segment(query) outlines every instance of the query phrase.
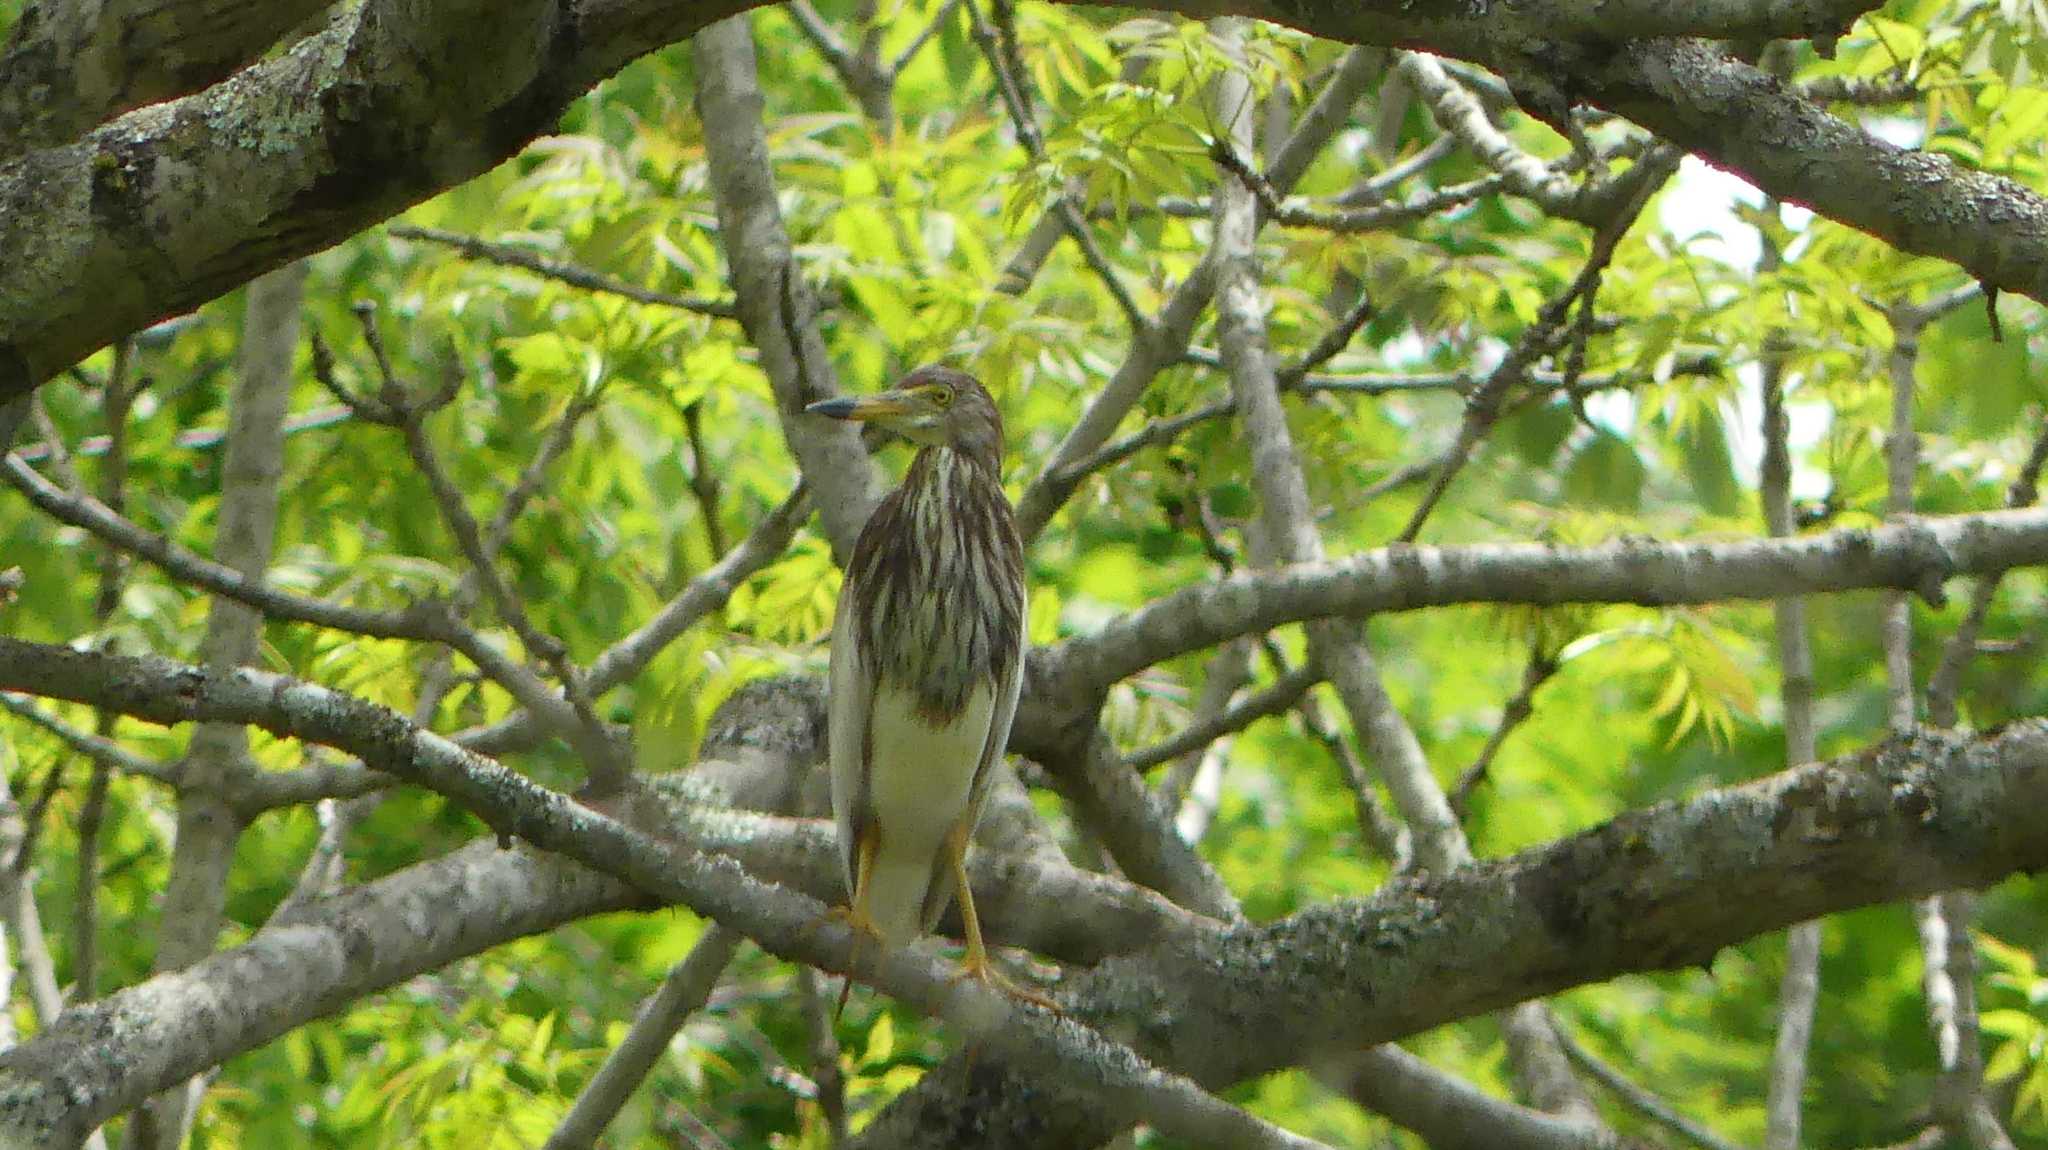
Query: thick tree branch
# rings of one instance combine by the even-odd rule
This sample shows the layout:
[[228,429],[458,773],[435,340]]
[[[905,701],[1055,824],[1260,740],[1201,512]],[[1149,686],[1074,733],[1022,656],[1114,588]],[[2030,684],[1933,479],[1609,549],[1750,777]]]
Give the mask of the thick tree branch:
[[[1373,899],[1332,903],[1268,926],[1184,933],[1146,955],[1112,960],[1078,982],[1069,1000],[1074,1017],[1099,1020],[1140,1010],[1137,1038],[1150,1054],[1210,1085],[1402,1034],[1585,981],[1700,962],[1721,946],[1829,910],[1993,881],[2013,871],[2048,865],[2048,725],[2025,722],[1981,740],[1934,734],[1643,812],[1545,848],[1426,880],[1401,880]],[[281,734],[340,744],[378,766],[446,792],[508,832],[604,867],[664,900],[675,899],[731,924],[777,953],[834,966],[844,957],[844,931],[807,929],[817,905],[751,881],[731,865],[653,843],[378,709],[320,688],[248,669],[221,672],[0,639],[0,688],[25,687],[155,720],[254,721]],[[1110,1051],[1082,1052],[1076,1032],[1013,1013],[1005,1040],[969,1024],[1004,1059],[1039,1050],[1107,1073],[1111,1086],[1047,1109],[1045,1091],[1065,1102],[1070,1090],[1042,1080],[982,1114],[992,1134],[1010,1138],[1012,1107],[1035,1097],[1020,1145],[1069,1145],[1064,1131],[1092,1131],[1116,1107],[1176,1090]],[[61,1028],[0,1060],[13,1129],[67,1130],[93,1117],[60,1104],[41,1075],[96,1066],[95,1077],[70,1076],[100,1107],[120,1104],[92,1091],[105,1082],[112,1051],[91,1038],[187,1016],[156,989],[146,1018],[117,1012]],[[958,1023],[1006,1005],[951,981],[937,962],[910,950],[889,956],[877,973],[884,988],[922,1009],[943,1009]],[[230,954],[209,960],[261,980],[277,972]],[[177,990],[210,1007],[217,992],[185,984]],[[179,1075],[189,1070],[153,1062],[138,1073]],[[153,1088],[125,1077],[120,1090]]]
[[[1509,859],[1476,863],[1445,876],[1398,881],[1373,898],[1320,906],[1274,924],[1244,927],[1180,948],[1113,960],[1078,982],[1064,1003],[1077,1019],[1138,1015],[1139,1049],[1212,1087],[1368,1044],[1619,973],[1700,964],[1725,944],[1829,912],[1957,885],[1972,886],[2048,862],[2042,809],[2014,810],[2011,803],[2048,799],[2048,725],[2028,721],[1980,741],[1933,734],[1624,816],[1602,827]],[[1127,1117],[1081,1098],[1049,1100],[1038,1084],[978,1061],[955,1058],[930,1074],[866,1132],[860,1146],[937,1147],[971,1121],[983,1147],[1058,1150],[1096,1146]]]
[[171,1085],[383,988],[495,944],[547,929],[577,917],[646,903],[627,885],[554,858],[481,843],[312,905],[293,918],[264,930],[247,943],[66,1012],[35,1041],[12,1051],[0,1065],[0,1077],[15,1083],[65,1083],[0,1105],[0,1145],[53,1147],[143,1099],[150,1091]]
[[[18,687],[32,663],[38,690],[56,697],[74,697],[157,721],[193,720],[242,722],[348,750],[375,767],[438,791],[489,822],[501,835],[516,836],[617,875],[655,898],[681,903],[746,933],[773,953],[835,970],[848,970],[854,939],[845,928],[816,929],[822,909],[816,901],[752,880],[734,862],[657,842],[357,698],[255,670],[210,671],[154,659],[130,659],[0,639],[0,688]],[[861,965],[877,985],[922,1012],[943,1015],[988,1049],[1171,1133],[1246,1148],[1313,1146],[1219,1100],[1092,1031],[1021,1010],[994,992],[958,978],[928,951],[898,950]],[[109,1084],[105,1065],[89,1088],[75,1079],[5,1082],[10,1066],[33,1065],[49,1046],[23,1047],[0,1061],[0,1138],[67,1138],[127,1103],[128,1077]]]
[[[478,10],[464,0],[417,6],[380,0],[204,93],[132,112],[75,143],[36,150],[0,165],[0,250],[14,274],[0,291],[0,403],[17,395],[122,333],[191,308],[260,273],[328,245],[502,161],[547,127],[583,89],[643,53],[748,7],[747,0],[585,0],[562,7],[530,0]],[[1699,41],[1656,40],[1618,51],[1608,39],[1626,27],[1765,37],[1839,31],[1861,0],[1711,0],[1675,5],[1649,0],[1590,8],[1565,0],[1483,11],[1453,0],[1321,6],[1262,0],[1182,0],[1174,9],[1193,15],[1237,14],[1276,20],[1334,40],[1426,46],[1529,76],[1558,103],[1584,97],[1746,176],[1758,186],[1912,251],[1954,260],[1986,285],[2048,299],[2048,202],[2014,183],[1882,143]],[[1062,468],[1107,438],[1114,420],[1056,461]],[[1558,39],[1577,27],[1601,41],[1594,47]],[[1699,28],[1709,13],[1732,18]]]
[[1728,58],[1703,41],[1667,40],[1637,44],[1576,75],[1584,97],[1741,176],[1776,198],[1808,207],[1907,251],[1953,262],[1986,286],[2048,301],[2048,200],[2012,180],[1967,169],[1941,154],[1903,149],[1878,139],[1799,96],[1788,84],[1758,69]]
[[279,0],[254,4],[246,0],[92,0],[69,2],[43,0],[28,5],[0,62],[0,157],[21,149],[65,142],[119,112],[189,93],[222,79],[330,4],[332,0]]
[[609,56],[599,75],[655,44],[618,41],[619,28],[542,0],[415,4],[377,0],[345,13],[281,57],[256,64],[207,92],[133,111],[76,142],[32,152],[0,165],[0,252],[14,272],[0,288],[0,396],[13,396],[116,336],[197,305],[254,276],[326,246],[393,212],[488,169],[545,128],[595,75],[575,69],[578,54]]
[[1034,682],[1075,694],[1101,689],[1155,662],[1287,623],[1338,615],[1360,616],[1454,604],[1607,602],[1664,605],[1781,597],[1801,593],[1903,586],[1933,598],[1946,578],[2048,563],[2048,512],[2029,510],[1917,519],[1912,524],[1830,532],[1784,540],[1660,543],[1632,539],[1590,548],[1565,548],[1542,544],[1503,544],[1462,547],[1398,546],[1362,552],[1344,559],[1241,574],[1172,593],[1089,634],[1046,649],[1034,662]]

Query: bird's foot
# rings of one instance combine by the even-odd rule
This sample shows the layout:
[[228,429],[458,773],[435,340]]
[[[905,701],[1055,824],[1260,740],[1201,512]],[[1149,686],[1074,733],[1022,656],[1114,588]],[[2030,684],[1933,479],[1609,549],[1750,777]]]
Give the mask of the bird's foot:
[[814,929],[827,922],[837,923],[856,933],[878,943],[883,939],[880,930],[866,910],[858,906],[832,906],[806,930]]
[[953,981],[971,979],[1011,997],[1058,1014],[1064,1013],[1058,1003],[1038,990],[1019,983],[995,968],[986,951],[975,952],[972,948],[953,977]]
[[852,906],[836,906],[829,908],[824,914],[805,925],[801,934],[806,936],[827,923],[835,923],[845,927],[853,933],[852,945],[849,953],[848,970],[834,1010],[835,1021],[843,1014],[854,980],[852,972],[860,966],[862,950],[871,943],[879,953],[883,946],[883,937],[879,928],[864,908],[857,904]]

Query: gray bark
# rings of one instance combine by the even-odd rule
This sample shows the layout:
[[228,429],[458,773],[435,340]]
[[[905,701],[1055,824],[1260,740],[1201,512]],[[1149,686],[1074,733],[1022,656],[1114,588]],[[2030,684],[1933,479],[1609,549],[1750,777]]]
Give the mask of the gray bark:
[[[1251,446],[1252,486],[1259,499],[1262,550],[1281,565],[1319,562],[1325,556],[1299,455],[1293,444],[1269,347],[1256,249],[1257,213],[1253,193],[1232,179],[1217,190],[1218,334],[1237,409]],[[1327,675],[1369,756],[1413,835],[1415,857],[1425,869],[1444,874],[1471,862],[1471,848],[1414,732],[1387,692],[1360,619],[1325,619],[1308,626],[1308,659]],[[1502,1020],[1502,1033],[1524,1094],[1540,1109],[1565,1113],[1582,1122],[1597,1121],[1597,1113],[1575,1081],[1541,1004],[1527,1004],[1510,1011]],[[1232,72],[1220,79],[1214,105],[1229,122],[1240,155],[1250,150],[1249,82]],[[1225,26],[1217,35],[1233,45],[1240,29]]]
[[[30,151],[0,165],[0,259],[12,273],[0,292],[0,403],[12,398],[120,335],[191,308],[265,271],[327,246],[504,160],[542,131],[585,88],[645,51],[684,37],[749,6],[742,0],[677,5],[657,0],[588,0],[572,5],[374,0],[276,58],[254,65],[207,91],[128,113],[78,140]],[[1489,64],[1523,81],[1544,114],[1563,115],[1568,94],[1630,118],[1764,188],[1911,251],[1953,261],[1990,287],[2048,299],[2048,201],[2011,180],[1963,170],[1945,157],[1897,149],[1826,113],[1783,84],[1692,39],[1651,40],[1618,51],[1611,39],[1619,28],[1683,29],[1722,36],[1736,26],[1770,36],[1836,32],[1860,0],[1606,4],[1596,13],[1562,0],[1484,11],[1455,0],[1305,6],[1244,0],[1227,9],[1352,43],[1416,45]],[[1109,437],[1113,418],[1062,452],[1061,468]],[[1039,525],[1064,497],[1048,491],[1027,505],[1026,527]],[[1598,25],[1596,45],[1558,39],[1590,19]],[[1208,17],[1226,7],[1203,0],[1176,9]]]
[[[987,1103],[970,1112],[992,1146],[1093,1146],[1129,1118],[1131,1105],[1172,1120],[1171,1103],[1192,1101],[1174,1072],[1210,1088],[1625,972],[1699,964],[1721,946],[1828,911],[1984,883],[2048,863],[2048,723],[2022,722],[1980,739],[1932,732],[1681,803],[1664,804],[1536,850],[1308,910],[1277,923],[1173,932],[1147,951],[1105,961],[1062,996],[1069,1019],[1130,1037],[1135,1052],[954,979],[943,961],[916,949],[892,952],[871,971],[878,986],[914,1009],[945,1016],[982,1056],[948,1062],[868,1130],[869,1144],[929,1146],[959,1120],[964,1089]],[[358,699],[249,668],[224,671],[0,639],[0,689],[24,688],[149,719],[249,722],[288,736],[337,745],[377,767],[451,797],[495,827],[623,879],[649,896],[712,916],[782,957],[842,970],[852,941],[843,929],[816,930],[817,902],[755,880],[732,861],[651,840]],[[167,1031],[143,1055],[96,1038],[189,1016],[164,998],[156,979],[139,1021],[125,991],[91,1009],[111,1013],[62,1027],[0,1058],[0,1139],[71,1134],[138,1096],[207,1064],[170,1061]],[[203,965],[277,983],[279,967],[245,966],[240,952]],[[206,1019],[221,1001],[212,989],[183,983]]]
[[1345,558],[1238,575],[1166,595],[1088,635],[1045,649],[1034,663],[1034,680],[1079,695],[1099,690],[1156,662],[1279,625],[1330,616],[1358,616],[1475,602],[1551,605],[1576,602],[1622,602],[1663,605],[1742,599],[1774,599],[1801,593],[1884,587],[1909,588],[1938,601],[1943,581],[1954,576],[2048,563],[2048,512],[2029,510],[1956,517],[1924,517],[1904,525],[1837,531],[1782,540],[1662,543],[1630,539],[1583,549],[1539,544],[1502,544],[1447,547],[1404,545],[1360,552]]
[[64,3],[47,1],[27,6],[0,62],[0,156],[25,148],[65,142],[114,114],[197,90],[220,80],[327,6],[332,0],[175,0],[78,0]]
[[[283,425],[290,398],[307,268],[303,261],[258,279],[248,288],[240,370],[231,398],[214,551],[214,561],[258,582],[271,557],[282,473]],[[194,736],[179,770],[180,794],[170,878],[162,896],[156,972],[180,969],[212,952],[223,921],[229,872],[243,823],[235,792],[240,778],[260,770],[248,756],[248,728],[238,724],[203,724]],[[255,661],[263,620],[259,612],[230,598],[213,600],[200,650],[207,666],[221,670]],[[196,1079],[188,1087],[154,1098],[128,1128],[127,1146],[179,1150],[204,1084]]]
[[853,424],[804,413],[805,405],[839,394],[835,369],[814,321],[816,305],[802,279],[777,203],[767,144],[753,37],[748,18],[734,17],[703,30],[694,39],[699,75],[697,97],[723,248],[727,255],[741,321],[772,383],[784,435],[813,493],[835,552],[843,561],[880,494],[875,472]]
[[[1065,1000],[1071,1017],[1103,1026],[1110,1016],[1135,1029],[1140,1051],[1211,1087],[1393,1037],[1560,989],[1594,965],[1605,978],[1621,969],[1675,968],[1709,961],[1717,948],[1706,936],[1758,933],[1846,907],[1832,898],[1845,886],[1940,888],[1944,853],[1969,843],[2031,853],[2048,852],[2019,828],[1997,828],[2007,773],[1971,751],[1930,772],[1910,764],[1936,746],[1961,747],[1945,737],[1901,742],[1708,795],[1623,816],[1601,828],[1510,859],[1474,864],[1443,878],[1397,883],[1371,899],[1330,904],[1270,925],[1240,928],[1185,949],[1119,958],[1084,979]],[[1129,1118],[1096,1100],[1061,1090],[984,1057],[945,1062],[871,1125],[856,1145],[918,1149],[973,1140],[978,1147],[1044,1149],[1095,1147]],[[2023,723],[2041,766],[2048,769],[2048,729]],[[1946,826],[1919,840],[1923,817]],[[1950,780],[1979,798],[1967,800],[1947,787]]]

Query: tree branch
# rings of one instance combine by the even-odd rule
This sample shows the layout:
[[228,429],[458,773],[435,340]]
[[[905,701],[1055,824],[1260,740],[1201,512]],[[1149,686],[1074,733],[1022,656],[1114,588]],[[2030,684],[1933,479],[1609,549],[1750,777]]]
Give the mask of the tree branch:
[[518,246],[490,241],[470,235],[414,225],[395,224],[386,229],[392,236],[450,247],[469,258],[523,270],[593,292],[615,295],[642,303],[720,318],[735,318],[737,313],[732,300],[674,294],[641,287],[609,275],[552,258]]
[[669,1043],[688,1016],[703,1005],[736,952],[741,937],[713,923],[686,956],[674,966],[654,994],[645,1001],[629,1032],[606,1058],[547,1141],[542,1150],[583,1150],[596,1145],[596,1140],[668,1049]]
[[1666,605],[1775,598],[1801,593],[1905,586],[1938,601],[1944,579],[2048,563],[2048,512],[2027,510],[1917,519],[1908,525],[1834,531],[1781,540],[1656,543],[1635,538],[1585,549],[1540,544],[1491,544],[1460,547],[1398,546],[1361,552],[1342,559],[1246,573],[1172,593],[1108,623],[1099,631],[1042,650],[1034,661],[1034,682],[1076,698],[1100,689],[1161,660],[1289,623],[1330,616],[1359,616],[1468,603],[1554,604],[1596,602]]
[[260,3],[238,0],[104,0],[98,3],[43,2],[29,6],[0,61],[0,158],[23,149],[65,142],[115,114],[198,90],[222,79],[325,8],[332,0],[283,0]]
[[[215,561],[260,584],[272,554],[283,465],[283,425],[294,381],[292,369],[308,267],[301,261],[256,280],[247,293],[239,369],[230,403],[230,424],[220,476],[220,502],[213,546]],[[225,921],[228,876],[244,822],[236,801],[236,783],[259,771],[249,752],[246,726],[208,723],[195,732],[178,772],[180,788],[170,874],[161,898],[162,915],[153,970],[160,973],[185,967],[212,952]],[[204,1090],[204,1079],[196,1076],[181,1089],[165,1091],[136,1113],[123,1143],[129,1147],[180,1150]],[[201,653],[209,668],[226,668],[256,661],[263,617],[231,598],[219,597],[210,602]]]
[[1126,756],[1126,762],[1134,770],[1143,771],[1201,749],[1222,736],[1238,732],[1258,719],[1286,713],[1322,677],[1311,664],[1304,664],[1286,673],[1267,686],[1229,703],[1211,715],[1199,717],[1174,735]]
[[771,382],[784,435],[810,486],[836,556],[844,560],[878,496],[875,469],[851,424],[803,413],[806,405],[838,394],[830,353],[814,324],[815,308],[802,279],[777,203],[764,126],[754,39],[746,18],[733,18],[704,29],[694,39],[699,75],[696,95],[723,245],[736,294],[740,319]]
[[[1172,294],[1158,316],[1133,343],[1116,373],[1090,403],[1016,504],[1019,530],[1028,545],[1073,493],[1082,473],[1075,466],[1105,444],[1156,375],[1185,352],[1197,322],[1216,289],[1216,260],[1207,255]],[[1281,149],[1266,179],[1283,196],[1346,120],[1371,79],[1379,72],[1377,53],[1355,48],[1343,58],[1332,78]]]
[[1985,286],[2048,301],[2048,200],[2010,179],[1967,169],[1938,153],[1904,149],[1880,140],[1802,98],[1785,83],[1700,41],[1662,40],[1635,45],[1575,74],[1586,98],[1739,175],[1776,198],[1807,205],[1838,222],[1863,230],[1899,249],[1953,262]]
[[[1339,901],[1266,925],[1249,925],[1181,947],[1117,959],[1078,980],[1063,1000],[1070,1014],[1085,1021],[1137,1008],[1148,1019],[1142,1049],[1212,1087],[1414,1031],[1623,972],[1697,965],[1727,943],[1832,911],[1995,878],[1979,868],[2048,859],[2044,808],[2014,809],[2014,802],[2048,798],[2048,725],[2029,721],[1978,741],[1935,733],[1622,816],[1604,826],[1508,859],[1476,863],[1444,876],[1395,882],[1371,899]],[[1129,1116],[1085,1099],[1048,1099],[1037,1082],[1012,1070],[955,1056],[930,1074],[869,1127],[859,1146],[938,1147],[971,1120],[982,1148],[1093,1148]]]
[[1652,1091],[1630,1080],[1614,1067],[1594,1055],[1567,1033],[1560,1032],[1559,1036],[1568,1055],[1604,1087],[1631,1108],[1680,1135],[1704,1150],[1741,1150],[1738,1146],[1676,1111]]
[[[1536,851],[1302,912],[1278,924],[1176,933],[1148,954],[1107,962],[1067,995],[1073,1018],[1101,1020],[1148,1002],[1142,1046],[1200,1082],[1216,1084],[1622,972],[1697,964],[1722,945],[1826,911],[1985,882],[2048,862],[2048,724],[2024,722],[1978,740],[1936,733],[1639,813]],[[683,902],[761,941],[771,952],[830,967],[846,958],[846,932],[809,927],[818,904],[748,879],[735,866],[653,842],[356,699],[253,669],[220,671],[0,639],[0,689],[25,687],[151,719],[255,722],[279,734],[337,744],[404,778],[442,790],[502,829],[625,877],[659,899]],[[121,1104],[114,1092],[154,1088],[136,1078],[190,1073],[171,1059],[168,1028],[195,1008],[224,1009],[219,991],[170,976],[132,990],[0,1059],[0,1129],[60,1135]],[[1026,1096],[1037,1116],[1020,1129],[1056,1137],[1023,1145],[1066,1146],[1064,1131],[1091,1131],[1110,1114],[1177,1089],[1075,1031],[953,982],[938,962],[913,950],[891,953],[875,973],[890,994],[968,1025],[984,1051],[1009,1060],[1026,1049],[1109,1077],[1076,1097],[1056,1079],[1013,1094],[1000,1088],[982,1116],[999,1146]],[[90,1035],[136,1033],[139,1026],[165,1046],[111,1082],[113,1051]],[[276,983],[276,955],[251,963],[243,952],[207,960],[205,970]],[[74,1106],[52,1094],[47,1073],[64,1073]],[[285,1023],[249,1003],[267,1038]],[[901,1120],[894,1111],[868,1135],[885,1141]],[[414,927],[435,930],[448,915],[420,913]],[[971,1025],[971,1017],[1004,1019],[1001,1032]],[[952,1063],[932,1077],[935,1092],[954,1076]],[[446,961],[407,947],[408,961]],[[366,992],[354,983],[328,1006]],[[383,962],[377,945],[358,964]],[[265,946],[293,927],[258,936]]]

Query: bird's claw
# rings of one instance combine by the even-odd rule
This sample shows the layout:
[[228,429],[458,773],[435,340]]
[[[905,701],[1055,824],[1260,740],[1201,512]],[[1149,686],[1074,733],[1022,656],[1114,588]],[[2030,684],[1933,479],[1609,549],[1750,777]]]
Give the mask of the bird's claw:
[[996,969],[986,954],[970,953],[952,977],[952,981],[971,979],[1015,999],[1040,1007],[1057,1015],[1065,1013],[1057,1002],[1037,990],[1019,983]]

